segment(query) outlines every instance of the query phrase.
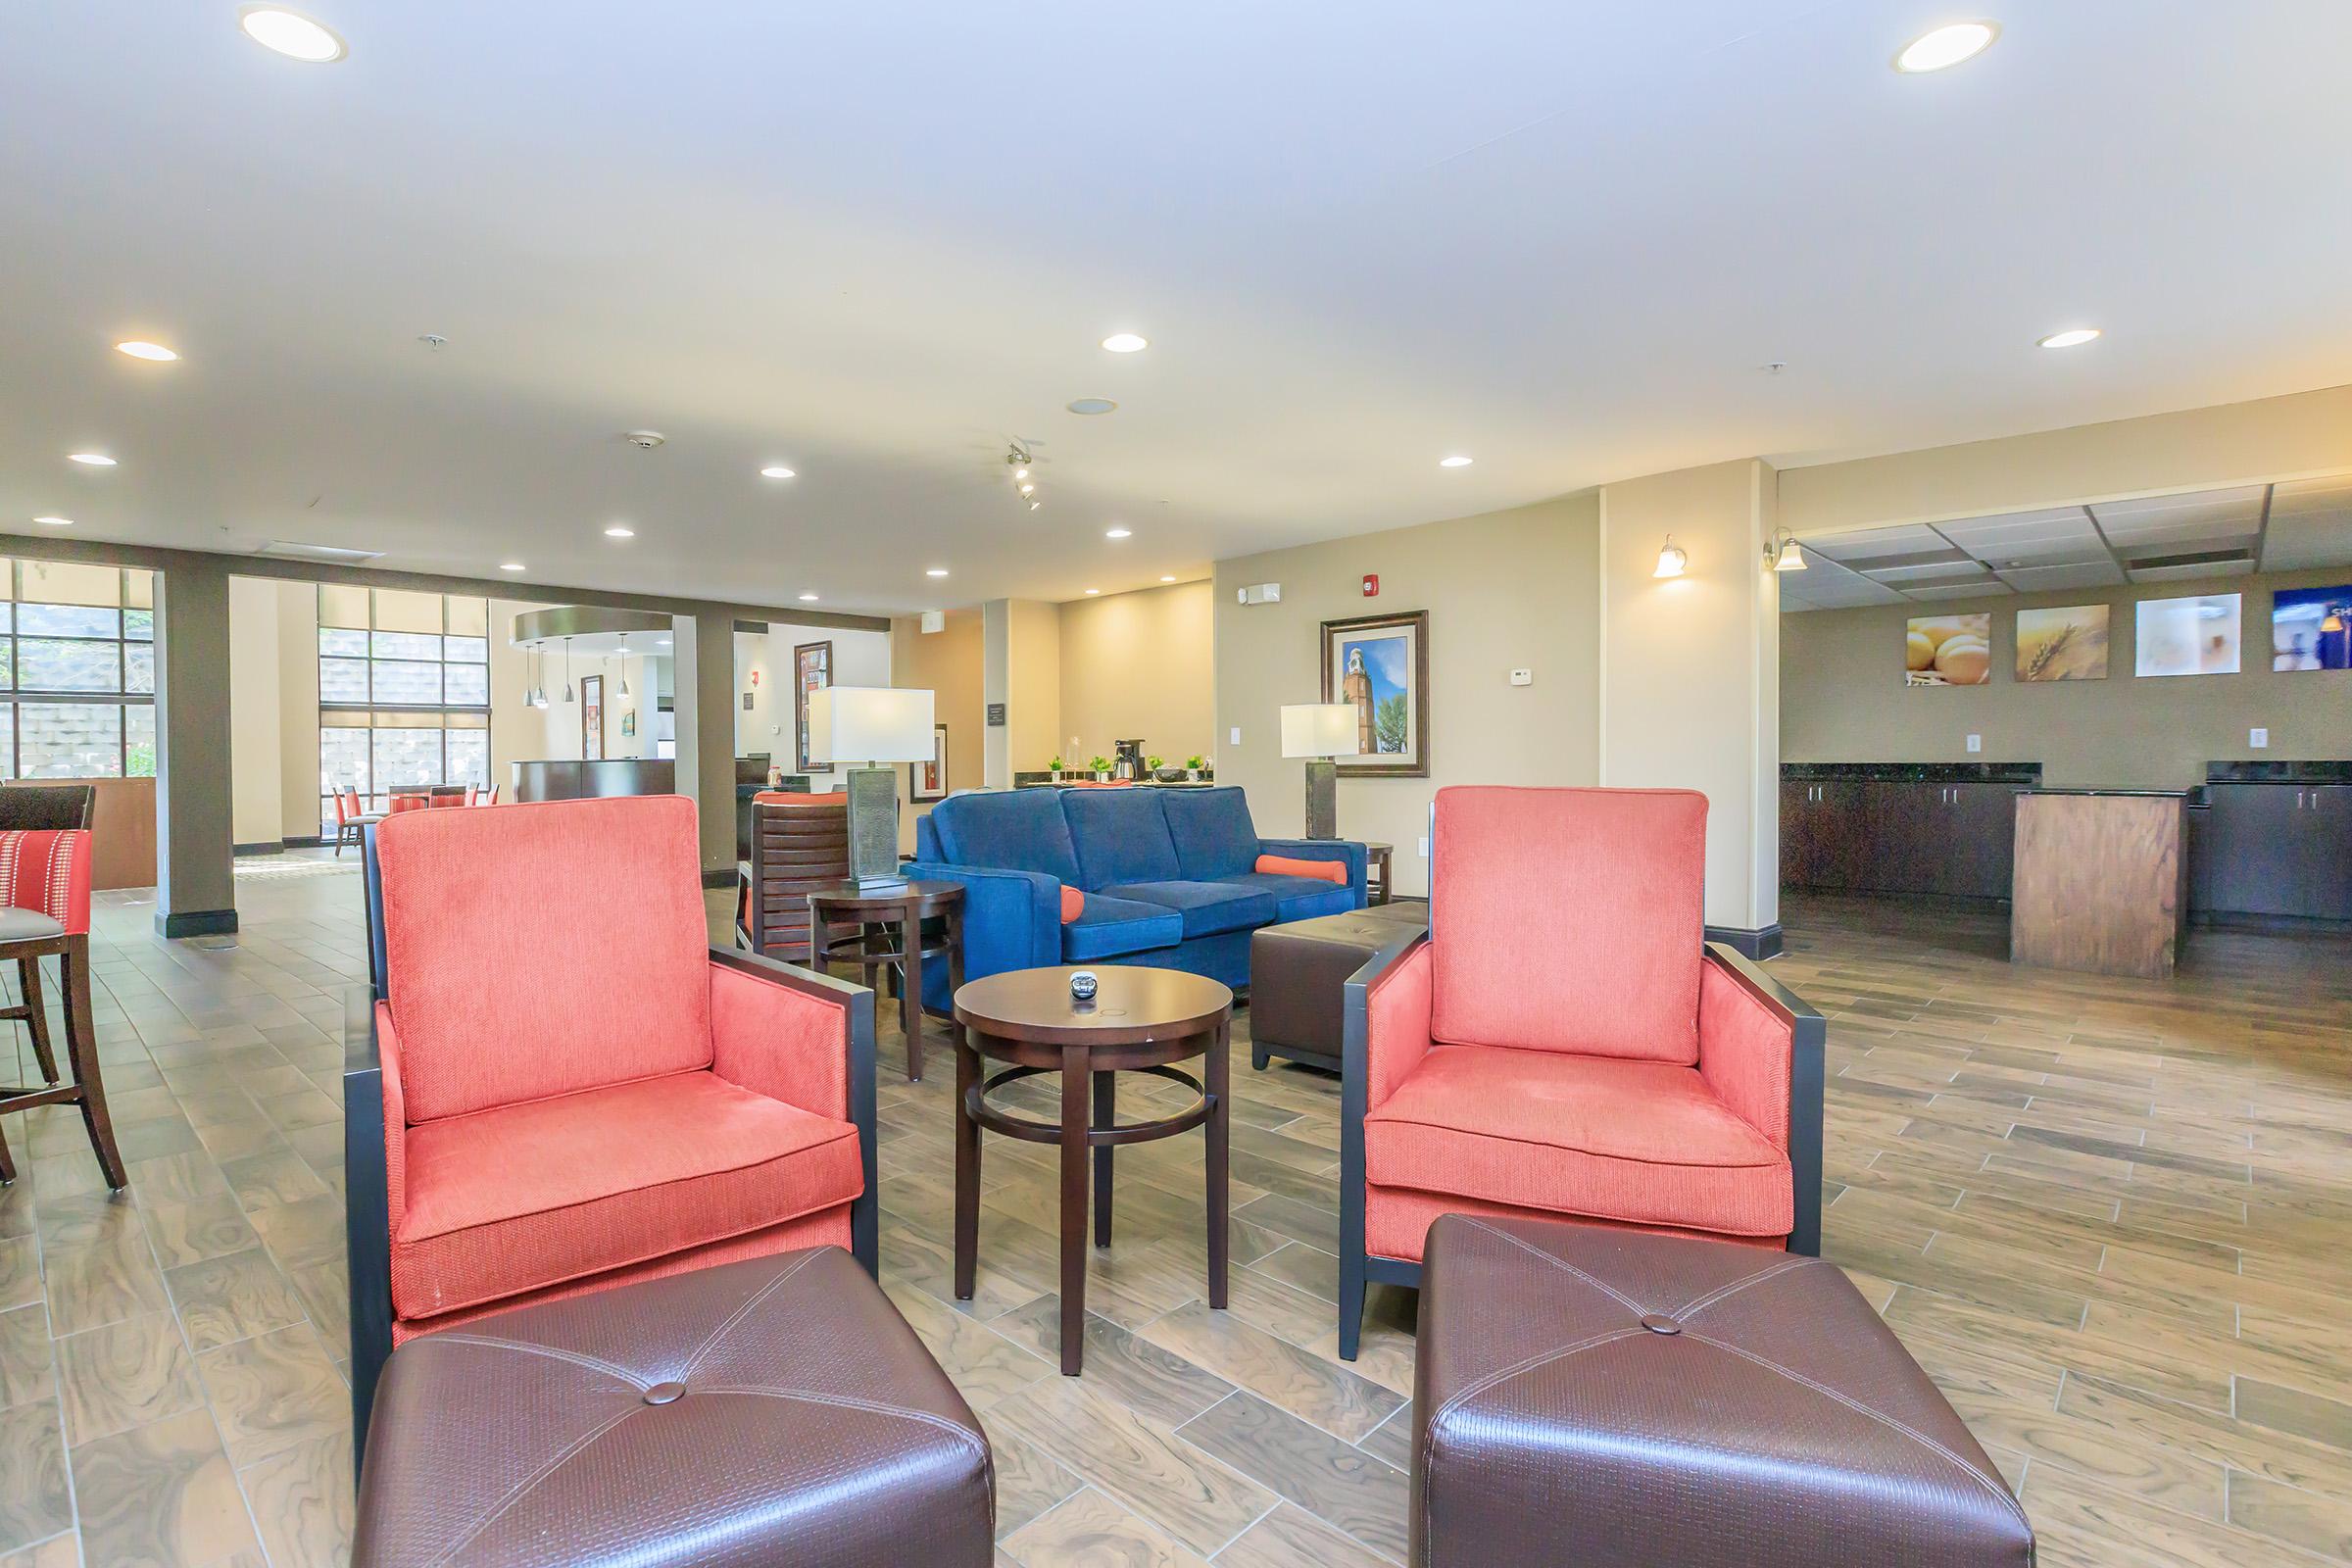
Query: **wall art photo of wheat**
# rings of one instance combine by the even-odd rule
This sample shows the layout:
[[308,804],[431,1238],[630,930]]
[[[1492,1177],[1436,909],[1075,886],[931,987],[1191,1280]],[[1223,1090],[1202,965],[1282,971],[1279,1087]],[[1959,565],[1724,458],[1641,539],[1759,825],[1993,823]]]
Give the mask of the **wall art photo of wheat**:
[[2018,611],[2016,614],[2015,660],[2016,678],[2023,683],[2108,678],[2110,607],[2103,604]]

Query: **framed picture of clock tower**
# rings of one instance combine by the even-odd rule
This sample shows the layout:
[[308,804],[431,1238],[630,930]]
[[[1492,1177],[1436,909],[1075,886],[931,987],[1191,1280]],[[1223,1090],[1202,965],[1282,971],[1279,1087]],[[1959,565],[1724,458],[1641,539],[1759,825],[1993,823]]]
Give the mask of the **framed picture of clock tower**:
[[1353,706],[1357,712],[1358,755],[1336,760],[1341,777],[1428,777],[1431,734],[1428,682],[1428,612],[1408,612],[1321,622],[1322,703]]

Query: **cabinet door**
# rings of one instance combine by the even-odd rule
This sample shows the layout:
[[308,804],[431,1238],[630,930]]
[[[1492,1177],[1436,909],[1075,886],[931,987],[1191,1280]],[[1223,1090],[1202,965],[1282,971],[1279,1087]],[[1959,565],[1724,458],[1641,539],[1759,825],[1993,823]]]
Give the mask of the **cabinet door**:
[[2016,789],[2008,784],[1967,783],[1950,786],[1945,815],[1950,822],[1942,891],[1964,897],[2008,899],[2012,892],[2016,805]]
[[1809,888],[1815,885],[1809,873],[1813,855],[1811,838],[1813,823],[1810,811],[1810,793],[1813,786],[1806,782],[1784,781],[1781,786],[1778,829],[1779,841],[1780,880],[1784,889]]
[[1823,781],[1817,784],[1811,810],[1810,873],[1817,888],[1849,892],[1865,885],[1858,878],[1858,869],[1869,856],[1868,828],[1862,803],[1863,784],[1852,781]]
[[1937,842],[1940,786],[1905,781],[1871,781],[1859,785],[1860,841],[1853,869],[1857,889],[1887,893],[1933,892],[1940,858]]
[[2208,787],[2210,807],[2202,825],[2210,838],[2207,853],[2213,909],[2229,912],[2281,915],[2304,914],[2310,904],[2304,858],[2313,815],[2302,804],[2309,789],[2285,784],[2216,784]]
[[2352,785],[2321,785],[2302,792],[2305,803],[2300,808],[2305,912],[2315,917],[2352,921]]

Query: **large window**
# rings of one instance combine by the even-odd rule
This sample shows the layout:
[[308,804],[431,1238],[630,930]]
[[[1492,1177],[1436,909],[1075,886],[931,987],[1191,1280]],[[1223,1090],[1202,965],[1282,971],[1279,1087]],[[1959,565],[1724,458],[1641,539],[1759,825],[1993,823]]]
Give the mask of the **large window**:
[[384,810],[393,790],[441,784],[488,784],[489,673],[486,600],[342,585],[322,585],[318,591],[318,663],[320,717],[320,806],[322,833],[333,832],[335,793],[355,787],[371,809]]
[[0,560],[0,777],[37,779],[154,776],[156,769],[153,577],[150,571],[64,563]]

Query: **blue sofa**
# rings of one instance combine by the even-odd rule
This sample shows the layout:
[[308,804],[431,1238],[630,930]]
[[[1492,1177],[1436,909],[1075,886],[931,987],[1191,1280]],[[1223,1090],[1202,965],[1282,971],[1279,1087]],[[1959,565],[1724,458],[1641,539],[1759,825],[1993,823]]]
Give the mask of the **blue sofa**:
[[[1241,788],[1138,789],[1037,788],[951,797],[917,821],[916,859],[905,868],[909,877],[956,882],[964,888],[962,958],[965,977],[1055,964],[1138,964],[1194,971],[1236,987],[1249,984],[1250,935],[1260,926],[1360,908],[1365,904],[1366,853],[1360,842],[1260,838]],[[1346,883],[1256,871],[1260,855],[1342,862]],[[946,964],[926,965],[924,1005],[945,1015],[950,1003]],[[1064,884],[1086,893],[1081,917],[1065,926],[1059,914]]]

